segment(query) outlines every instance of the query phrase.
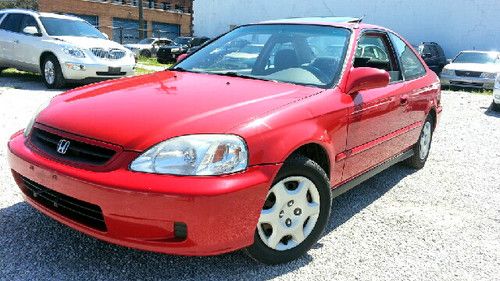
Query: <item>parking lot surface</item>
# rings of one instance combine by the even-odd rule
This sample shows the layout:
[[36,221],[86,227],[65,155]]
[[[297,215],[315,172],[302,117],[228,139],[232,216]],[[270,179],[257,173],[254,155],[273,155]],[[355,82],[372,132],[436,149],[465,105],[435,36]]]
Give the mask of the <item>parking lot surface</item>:
[[500,114],[490,110],[491,96],[461,92],[443,92],[444,114],[435,135],[430,157],[424,170],[416,171],[397,165],[334,200],[331,218],[323,237],[303,258],[285,265],[267,266],[251,261],[242,251],[215,257],[179,257],[138,251],[105,243],[70,229],[42,215],[23,201],[10,173],[6,158],[8,136],[25,126],[38,105],[61,91],[46,91],[40,82],[0,77],[0,280],[63,280],[76,279],[99,280],[154,280],[165,279],[188,280],[192,279],[213,280],[217,279],[350,280],[498,280],[500,273]]

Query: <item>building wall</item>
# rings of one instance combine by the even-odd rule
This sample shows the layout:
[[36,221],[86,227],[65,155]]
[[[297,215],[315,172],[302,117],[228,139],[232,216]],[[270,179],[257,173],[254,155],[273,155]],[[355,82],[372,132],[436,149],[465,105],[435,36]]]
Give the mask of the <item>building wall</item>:
[[358,0],[354,1],[332,0],[316,0],[312,1],[294,0],[209,0],[195,0],[194,5],[194,35],[203,35],[212,37],[229,30],[230,26],[261,21],[270,19],[309,16],[365,16],[364,22],[380,25],[392,29],[413,43],[419,43],[423,41],[433,41],[439,43],[445,51],[447,57],[454,57],[459,51],[467,49],[488,50],[500,50],[500,0],[425,0],[413,1],[391,0]]
[[[112,40],[113,34],[113,18],[136,20],[138,19],[138,8],[136,7],[102,2],[82,0],[39,0],[39,10],[43,12],[65,13],[94,16],[98,16],[98,20],[101,31],[107,34]],[[175,24],[180,25],[180,30],[181,34],[191,34],[192,20],[192,15],[188,13],[180,13],[144,8],[144,18],[147,23],[148,31],[148,36],[151,36],[152,23],[154,22]],[[177,1],[168,1],[173,3]],[[144,0],[145,4],[148,1]]]

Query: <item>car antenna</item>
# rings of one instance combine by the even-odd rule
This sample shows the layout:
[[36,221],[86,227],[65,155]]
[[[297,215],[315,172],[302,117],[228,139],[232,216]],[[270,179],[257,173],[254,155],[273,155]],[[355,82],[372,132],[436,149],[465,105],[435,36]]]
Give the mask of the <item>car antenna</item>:
[[348,21],[348,23],[353,23],[355,24],[354,28],[356,29],[359,28],[359,25],[363,20],[366,16],[366,14],[361,17],[355,18],[354,18]]

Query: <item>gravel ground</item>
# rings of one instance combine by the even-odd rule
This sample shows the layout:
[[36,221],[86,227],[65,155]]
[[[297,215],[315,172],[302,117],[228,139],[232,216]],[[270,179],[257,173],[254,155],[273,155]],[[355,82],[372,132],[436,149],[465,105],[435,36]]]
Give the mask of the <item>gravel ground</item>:
[[282,279],[305,280],[329,279],[344,280],[499,280],[500,274],[500,152],[498,148],[500,137],[500,115],[488,109],[491,102],[491,96],[446,91],[443,96],[445,111],[436,134],[428,163],[423,170],[416,172],[399,165],[393,167],[334,200],[332,216],[324,236],[306,256],[289,264],[270,267],[255,263],[240,252],[214,257],[180,257],[137,251],[101,242],[72,230],[42,215],[23,201],[10,175],[6,160],[6,142],[10,134],[23,127],[39,104],[57,93],[47,91],[37,82],[0,78],[0,157],[0,280],[48,280],[86,279],[95,280],[223,279]]

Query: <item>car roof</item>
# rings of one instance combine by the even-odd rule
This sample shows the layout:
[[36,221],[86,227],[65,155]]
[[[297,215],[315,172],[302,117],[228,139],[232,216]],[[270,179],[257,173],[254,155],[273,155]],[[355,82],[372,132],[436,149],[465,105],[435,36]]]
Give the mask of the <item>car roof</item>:
[[75,16],[52,13],[40,12],[24,9],[6,9],[0,11],[2,13],[19,13],[24,14],[31,15],[35,17],[39,16],[57,18],[74,20],[83,21],[85,20]]
[[255,24],[298,24],[321,25],[340,27],[351,28],[357,27],[355,28],[370,29],[386,29],[381,27],[369,24],[362,23],[362,18],[352,17],[299,17],[297,18],[291,18],[272,20],[260,22]]

